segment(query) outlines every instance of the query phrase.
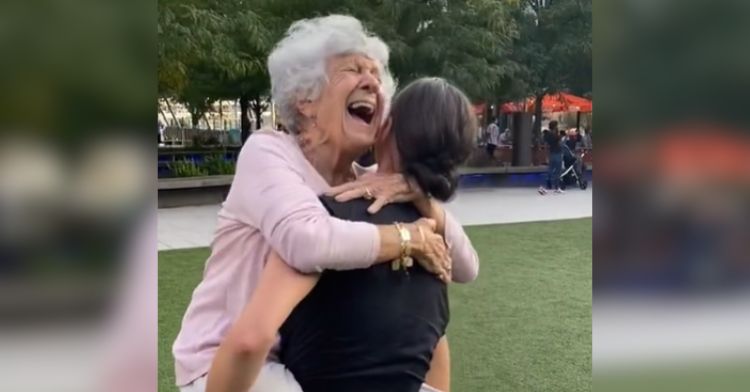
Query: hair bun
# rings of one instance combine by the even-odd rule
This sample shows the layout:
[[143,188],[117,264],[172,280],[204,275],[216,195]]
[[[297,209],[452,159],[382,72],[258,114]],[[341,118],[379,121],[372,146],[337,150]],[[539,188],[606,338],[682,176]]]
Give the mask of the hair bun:
[[426,160],[412,163],[406,170],[407,174],[415,179],[424,193],[441,201],[447,201],[455,192],[458,185],[458,175],[447,162],[436,159],[428,159]]

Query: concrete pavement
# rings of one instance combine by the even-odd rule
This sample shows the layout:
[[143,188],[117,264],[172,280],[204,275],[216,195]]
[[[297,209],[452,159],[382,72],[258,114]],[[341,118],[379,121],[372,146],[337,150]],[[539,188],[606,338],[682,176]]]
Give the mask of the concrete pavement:
[[[592,216],[592,189],[584,190],[572,189],[562,195],[550,194],[543,196],[539,195],[535,188],[477,188],[460,190],[455,199],[447,204],[447,208],[466,226],[477,225],[572,219]],[[158,234],[159,250],[205,247],[210,245],[215,227],[217,213],[221,205],[211,205],[207,206],[185,207],[158,210]]]

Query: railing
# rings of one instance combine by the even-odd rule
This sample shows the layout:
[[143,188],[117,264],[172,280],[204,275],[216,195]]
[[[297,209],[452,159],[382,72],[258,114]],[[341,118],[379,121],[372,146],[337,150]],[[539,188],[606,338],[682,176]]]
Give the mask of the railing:
[[241,146],[241,133],[239,129],[225,130],[212,130],[185,128],[167,127],[163,132],[163,138],[161,146],[168,148],[183,148],[192,146],[196,146],[200,144],[214,144],[222,146],[227,146],[236,147]]

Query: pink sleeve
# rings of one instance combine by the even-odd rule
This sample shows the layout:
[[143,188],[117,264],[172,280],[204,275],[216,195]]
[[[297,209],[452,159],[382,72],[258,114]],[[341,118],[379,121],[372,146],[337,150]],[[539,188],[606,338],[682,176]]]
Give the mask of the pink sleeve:
[[478,256],[470,240],[466,234],[462,226],[450,213],[446,208],[445,211],[445,238],[446,242],[451,249],[450,254],[453,262],[452,281],[460,283],[467,283],[475,280],[478,274],[479,266],[479,261]]
[[292,267],[304,273],[320,272],[324,269],[350,269],[367,268],[376,260],[380,244],[379,233],[376,226],[368,223],[344,221],[330,216],[315,192],[304,180],[302,169],[296,167],[283,140],[271,135],[256,134],[248,140],[238,159],[236,172],[230,193],[234,202],[232,211],[240,220],[256,225],[272,247]]

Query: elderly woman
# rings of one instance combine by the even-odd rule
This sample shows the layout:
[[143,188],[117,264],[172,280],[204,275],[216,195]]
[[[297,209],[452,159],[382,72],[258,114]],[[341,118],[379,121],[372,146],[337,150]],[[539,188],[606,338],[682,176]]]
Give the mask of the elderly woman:
[[[295,22],[268,58],[273,98],[278,105],[281,121],[290,134],[268,131],[258,132],[249,139],[240,154],[234,181],[219,215],[211,255],[206,263],[203,279],[195,289],[173,348],[177,384],[183,391],[200,390],[218,347],[255,290],[267,259],[272,250],[291,267],[303,273],[359,269],[396,259],[401,255],[403,233],[395,225],[348,221],[332,217],[317,195],[354,179],[352,162],[373,145],[393,89],[392,79],[385,67],[388,61],[388,47],[379,39],[366,33],[358,21],[350,17],[334,15]],[[424,219],[404,226],[410,237],[408,244],[416,260],[428,271],[446,279],[462,282],[474,280],[478,269],[477,256],[459,223],[436,202],[427,202],[429,209],[423,215],[440,223],[435,225]],[[412,191],[402,174],[374,175],[367,180],[366,191],[381,201],[413,200],[422,193]],[[272,349],[267,364],[260,370],[260,379],[283,380],[286,375],[277,362],[277,349]],[[271,386],[264,390],[279,391]]]

